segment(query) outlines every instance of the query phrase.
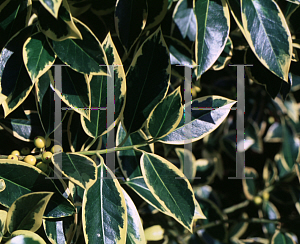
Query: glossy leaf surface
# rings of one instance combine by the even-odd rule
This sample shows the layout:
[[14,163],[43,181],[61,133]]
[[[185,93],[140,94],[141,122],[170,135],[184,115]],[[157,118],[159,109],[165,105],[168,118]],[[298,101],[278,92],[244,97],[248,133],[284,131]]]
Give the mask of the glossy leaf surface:
[[126,244],[146,244],[146,240],[145,238],[144,231],[140,218],[140,216],[133,201],[124,189],[121,189],[124,191],[122,191],[124,196],[127,208],[127,221],[128,219],[127,233]]
[[[142,154],[141,152],[137,150],[129,149],[130,150],[118,151],[116,152],[118,161],[122,172],[126,178],[126,179],[130,179],[141,176],[142,175],[140,169],[140,158]],[[148,139],[147,138],[144,132],[140,131],[136,131],[138,132],[133,133],[129,136],[124,144],[124,146],[131,146],[139,144],[144,142]],[[116,143],[118,145],[125,139],[126,133],[121,124],[120,122],[117,132]],[[153,144],[147,146],[139,147],[139,149],[149,152],[153,152]]]
[[199,77],[213,65],[220,55],[225,47],[226,43],[229,33],[230,19],[228,6],[225,0],[194,0],[193,5],[197,21],[197,31],[195,47],[195,52],[197,67],[197,77]]
[[116,30],[121,42],[128,52],[132,46],[137,40],[140,35],[146,24],[147,14],[147,0],[118,0],[116,4],[115,15],[115,24]]
[[57,154],[53,155],[53,163],[69,180],[83,188],[87,188],[91,186],[96,180],[96,166],[95,162],[88,157],[87,156],[74,153],[71,154],[62,152],[62,153]]
[[126,103],[124,113],[123,125],[128,133],[131,133],[136,131],[142,127],[149,115],[158,102],[159,102],[165,97],[169,84],[171,69],[168,50],[159,27],[151,36],[149,36],[135,55],[133,60],[126,75],[127,85],[127,92]]
[[[112,129],[115,126],[113,125],[118,123],[123,112],[125,104],[126,90],[126,79],[125,72],[123,67],[122,62],[119,56],[110,34],[108,34],[105,39],[102,45],[108,60],[108,65],[115,65],[110,67],[110,71],[115,72],[110,76],[98,75],[94,75],[89,78],[89,82],[91,93],[91,105],[90,118],[89,120],[81,116],[81,123],[86,134],[91,137],[96,138],[106,133]],[[107,124],[107,117],[109,112],[114,112],[114,123],[111,124]],[[114,104],[109,104],[109,97],[114,97]]]
[[11,205],[9,210],[7,214],[7,228],[10,233],[12,233],[17,230],[26,230],[34,232],[38,230],[42,223],[42,219],[47,205],[50,199],[54,193],[48,192],[40,192],[36,193],[31,193],[24,195],[19,198]]
[[0,159],[0,179],[4,179],[6,186],[5,190],[1,192],[0,197],[0,203],[6,207],[10,207],[16,199],[26,194],[39,191],[47,191],[55,193],[51,199],[44,213],[44,217],[58,217],[69,216],[74,213],[75,209],[69,201],[63,197],[55,184],[51,179],[47,179],[45,174],[40,170],[36,167],[23,162],[12,160],[4,159]]
[[[199,140],[216,129],[222,122],[227,116],[230,111],[230,109],[235,103],[235,101],[223,97],[217,96],[207,96],[200,98],[196,99],[186,105],[186,107],[191,107],[198,110],[192,110],[190,123],[185,123],[184,112],[180,122],[176,129],[171,133],[159,140],[164,143],[181,145],[179,144],[190,143]],[[214,108],[214,110],[206,109],[208,108]],[[202,107],[205,110],[201,110]]]
[[196,35],[196,18],[194,12],[193,7],[188,5],[188,0],[181,0],[179,1],[178,1],[175,8],[173,12],[173,19],[180,31],[183,38],[184,38],[188,37],[190,41],[195,41]]
[[76,71],[88,75],[92,74],[99,75],[106,75],[107,69],[107,59],[101,44],[96,37],[86,25],[80,21],[74,18],[74,23],[80,32],[85,37],[82,39],[68,39],[61,41],[53,41],[53,49],[59,58],[66,64]]
[[69,38],[76,39],[82,39],[82,35],[74,23],[70,11],[69,6],[66,0],[62,0],[62,2],[59,9],[57,18],[52,15],[47,9],[42,6],[38,7],[38,25],[40,29],[46,36],[55,41],[61,41],[65,40]]
[[[83,231],[86,243],[94,244],[117,243],[123,243],[126,238],[127,228],[127,212],[125,200],[121,187],[117,179],[113,179],[114,175],[104,163],[103,158],[101,158],[101,163],[97,168],[97,181],[89,188],[84,192],[82,207],[83,211],[82,213]],[[103,177],[111,177],[106,179]]]
[[165,136],[173,131],[178,125],[183,114],[183,108],[181,104],[181,99],[182,101],[180,90],[179,88],[172,93],[163,99],[154,109],[151,113],[147,122],[146,127],[150,135],[154,138],[160,138]]
[[61,3],[62,5],[62,0],[39,0],[40,2],[45,8],[46,9],[56,18],[58,18],[58,13]]
[[38,33],[34,35],[27,39],[23,46],[23,58],[25,66],[33,82],[45,73],[49,69],[50,69],[55,60],[56,56],[48,43],[46,38],[44,34],[42,33]]
[[[290,66],[292,51],[292,42],[291,35],[284,17],[280,9],[275,1],[251,0],[241,0],[242,20],[243,26],[245,33],[245,37],[255,55],[264,66],[283,80],[287,81],[288,77],[288,71]],[[274,36],[275,32],[277,36]]]
[[184,177],[183,173],[175,166],[171,163],[165,159],[157,155],[149,153],[144,153],[141,158],[141,170],[146,184],[158,202],[166,209],[170,212],[172,217],[192,233],[192,225],[195,208],[195,204],[193,198],[193,191],[189,182],[187,179],[176,179],[176,177]]

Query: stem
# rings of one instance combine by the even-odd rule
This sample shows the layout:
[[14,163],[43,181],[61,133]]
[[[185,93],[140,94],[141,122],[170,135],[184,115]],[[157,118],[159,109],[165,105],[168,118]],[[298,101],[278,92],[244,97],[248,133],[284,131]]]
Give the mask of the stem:
[[149,144],[154,142],[154,140],[152,141],[148,141],[140,144],[128,146],[120,147],[116,147],[108,149],[97,150],[89,151],[85,151],[77,152],[78,154],[87,155],[93,155],[98,153],[99,154],[104,154],[113,152],[117,151],[121,151],[133,149],[136,147],[136,148],[148,145]]
[[248,206],[249,202],[249,200],[245,200],[245,201],[238,204],[232,206],[223,210],[224,213],[227,214],[233,212],[238,209],[243,208],[247,206]]
[[253,218],[249,219],[229,220],[219,220],[206,224],[199,226],[194,229],[194,233],[198,231],[198,230],[210,228],[215,226],[227,223],[233,223],[238,221],[239,222],[257,223],[270,223],[279,224],[280,222],[279,220],[275,219],[274,220],[258,218]]
[[117,147],[122,147],[125,143],[129,137],[130,134],[128,132],[123,140]]
[[[97,150],[87,151],[83,151],[75,152],[78,154],[87,155],[104,154],[113,152],[118,151],[130,150],[136,148],[137,148],[151,144],[156,142],[156,140],[152,138],[142,143],[138,144],[129,146],[120,147],[121,144],[117,147],[107,149]],[[7,155],[0,155],[0,159],[7,159]],[[41,159],[42,157],[41,153],[40,155],[33,155],[37,158],[35,159]],[[23,160],[25,157],[26,156],[21,156],[20,155],[19,160]]]
[[95,137],[92,141],[92,142],[83,150],[88,151],[91,146],[97,141],[98,137]]

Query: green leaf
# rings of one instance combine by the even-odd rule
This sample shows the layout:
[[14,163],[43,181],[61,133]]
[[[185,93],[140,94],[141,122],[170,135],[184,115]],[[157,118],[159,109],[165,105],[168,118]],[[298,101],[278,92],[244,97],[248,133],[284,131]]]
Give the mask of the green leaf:
[[150,135],[154,138],[161,138],[165,136],[175,130],[179,123],[183,114],[183,108],[181,103],[182,97],[181,99],[180,87],[179,87],[162,100],[154,109],[150,114],[146,124],[146,128]]
[[[192,233],[193,216],[195,211],[194,194],[191,186],[188,180],[184,178],[184,174],[175,166],[171,163],[165,159],[157,155],[150,153],[144,152],[141,158],[141,170],[146,184],[156,199],[166,210],[170,212],[172,217]],[[176,177],[181,177],[184,179],[176,179]]]
[[[203,212],[203,213],[206,217],[206,219],[202,220],[201,221],[203,225],[209,224],[210,223],[214,223],[221,220],[226,220],[227,216],[223,214],[221,210],[219,208],[215,203],[208,199],[200,198],[196,198]],[[223,224],[217,225],[212,227],[205,230],[208,234],[224,243],[227,238],[228,238],[228,228],[225,223]],[[214,238],[209,238],[212,239]]]
[[22,119],[13,119],[15,118],[10,119],[8,118],[4,119],[0,119],[0,125],[7,131],[20,140],[28,142],[33,142],[33,140],[36,136],[43,135],[44,133],[43,129],[40,122],[38,114],[36,111],[24,110],[25,114],[27,118],[27,120],[20,118]]
[[168,4],[168,0],[150,0],[152,1],[147,0],[148,10],[147,22],[146,25],[145,30],[148,30],[160,24],[164,18],[167,12],[169,3]]
[[[292,54],[292,41],[290,32],[283,14],[275,1],[253,0],[241,0],[242,20],[243,26],[245,33],[245,37],[249,45],[256,56],[263,65],[273,73],[282,79],[288,82],[288,75]],[[280,38],[276,37],[280,36]]]
[[74,152],[80,151],[84,150],[84,145],[86,141],[90,138],[85,132],[82,127],[81,121],[80,119],[80,115],[74,111],[71,111],[70,114],[67,127],[68,140],[70,147],[71,151]]
[[264,141],[267,142],[272,143],[270,142],[277,143],[282,141],[283,134],[282,136],[282,127],[280,123],[276,122],[269,127],[269,128],[264,138]]
[[293,94],[289,94],[288,98],[284,101],[284,106],[285,106],[287,110],[287,114],[290,120],[295,124],[299,123],[299,112],[297,100],[295,98]]
[[241,32],[244,33],[242,21],[241,10],[241,4],[240,0],[226,0],[228,4],[230,11],[233,17]]
[[196,201],[196,197],[194,197],[195,209],[193,220],[204,219],[206,219],[206,217],[202,211],[202,210],[197,200]]
[[60,220],[54,219],[43,219],[43,226],[46,234],[50,242],[54,244],[64,244],[69,243],[74,233],[75,229],[74,216],[69,216],[71,217],[66,217]]
[[81,210],[83,197],[84,191],[84,189],[79,186],[75,184],[70,181],[69,182],[68,187],[71,193],[72,198],[72,202],[73,202],[77,209],[77,212],[80,212]]
[[126,76],[122,62],[112,39],[110,32],[109,32],[104,40],[102,44],[104,50],[107,57],[108,63],[110,65],[114,65],[114,73],[115,83],[116,83],[114,87],[115,95],[115,116],[116,122],[115,120],[116,125],[119,121],[121,115],[122,116],[124,108],[125,108],[126,92]]
[[194,163],[196,170],[196,177],[201,177],[201,179],[196,179],[197,185],[207,185],[212,183],[216,175],[217,171],[217,166],[215,161],[211,159],[203,158],[204,159],[199,159]]
[[[87,11],[91,9],[92,3],[92,1],[89,1],[81,0],[79,1],[68,1],[68,2],[72,16],[75,17],[77,17],[81,15],[86,13]],[[90,12],[89,13],[90,15]]]
[[97,175],[98,177],[96,182],[89,188],[85,191],[82,206],[83,211],[82,212],[83,232],[86,243],[93,244],[116,243],[124,243],[126,238],[127,228],[127,212],[125,200],[121,187],[117,179],[113,179],[114,175],[110,169],[105,165],[102,157],[100,157],[101,162],[97,169],[98,171]]
[[7,228],[9,233],[12,233],[17,230],[26,230],[34,232],[38,230],[42,224],[42,219],[47,205],[50,199],[54,193],[52,192],[39,192],[37,193],[32,193],[26,194],[20,197],[11,205],[7,214]]
[[54,94],[52,89],[51,86],[50,72],[47,72],[41,76],[37,81],[35,84],[36,100],[39,115],[42,126],[45,132],[45,134],[51,134],[54,130],[54,125],[55,107]]
[[127,52],[134,44],[137,40],[140,35],[146,24],[147,16],[147,0],[120,0],[116,2],[115,15],[115,25],[116,31],[122,44]]
[[90,76],[90,81],[89,81],[91,92],[91,105],[90,120],[88,120],[81,115],[81,122],[85,133],[91,137],[96,138],[104,134],[105,134],[113,128],[114,128],[114,124],[118,124],[119,121],[124,109],[125,104],[126,84],[126,78],[124,69],[120,58],[115,47],[110,34],[108,34],[102,45],[108,60],[108,64],[113,66],[114,75],[113,77],[114,81],[114,85],[112,95],[115,97],[114,102],[114,123],[108,125],[106,120],[108,111],[108,109],[104,110],[100,110],[99,108],[105,109],[109,106],[107,98],[108,96],[107,92],[108,92],[107,82],[111,82],[111,76]]
[[102,0],[100,1],[92,1],[92,9],[91,7],[92,12],[98,16],[106,15],[112,13],[114,11],[115,11],[116,0]]
[[0,192],[4,191],[6,187],[5,181],[2,179],[0,179]]
[[292,5],[292,3],[297,6],[298,5],[300,5],[300,0],[288,0],[288,3],[291,3]]
[[53,49],[57,55],[64,63],[68,65],[73,69],[78,72],[89,75],[91,74],[96,75],[107,75],[107,59],[101,44],[96,37],[92,32],[85,24],[78,20],[74,18],[74,23],[83,36],[83,39],[71,39],[69,38],[65,40],[53,41]]
[[[268,201],[264,201],[262,207],[263,217],[267,219],[273,220],[280,219],[280,214],[277,209],[273,203]],[[274,233],[275,235],[276,228],[276,224],[272,223],[263,223],[263,229],[265,229],[265,233],[266,233],[270,236],[272,236]]]
[[[185,106],[191,108],[200,109],[198,110],[192,110],[191,115],[191,122],[185,124],[185,107],[184,112],[180,122],[176,129],[171,133],[159,140],[164,143],[180,145],[181,144],[190,143],[201,139],[205,136],[213,131],[220,125],[230,112],[230,108],[237,102],[220,96],[204,96],[206,97],[199,98],[187,103]],[[207,110],[207,108],[212,108],[212,110]],[[202,107],[206,110],[201,110]]]
[[278,171],[275,162],[269,159],[268,159],[265,164],[263,170],[263,175],[262,175],[265,182],[265,186],[267,187],[274,183],[278,176]]
[[247,76],[257,83],[263,85],[270,96],[274,99],[280,91],[282,86],[282,83],[284,83],[284,80],[283,80],[277,76],[264,66],[261,63],[256,57],[250,48],[245,53],[245,59],[247,64],[250,64],[254,66],[252,67],[245,67],[245,69]]
[[293,173],[291,167],[290,169],[285,159],[282,150],[281,152],[275,155],[274,160],[276,164],[278,171],[278,175],[280,180],[286,180],[292,178],[294,175],[294,171]]
[[271,240],[271,244],[296,244],[296,243],[292,237],[291,234],[287,233],[279,232],[281,231],[277,230],[276,231]]
[[23,62],[22,55],[22,46],[26,39],[35,31],[35,27],[27,27],[14,36],[14,37],[2,50],[0,57],[0,76],[1,86],[0,90],[3,95],[7,97],[5,101],[2,102],[2,106],[4,110],[4,117],[5,117],[21,105],[25,100],[31,91],[34,84],[29,77]]
[[245,151],[249,149],[247,148],[251,148],[254,151],[261,154],[263,151],[263,144],[261,136],[259,134],[259,129],[260,129],[257,123],[258,122],[252,121],[254,120],[249,119],[249,122],[245,129],[245,133],[244,148],[241,147],[243,146],[240,146],[244,144],[237,143],[237,150],[241,151]]
[[13,238],[9,240],[6,244],[46,244],[46,242],[37,234],[31,231],[23,230],[18,230],[12,233]]
[[166,208],[162,206],[162,205],[154,196],[146,184],[143,176],[139,176],[131,179],[128,181],[126,181],[126,184],[133,190],[144,200],[156,209],[165,214],[170,216],[171,214]]
[[197,76],[198,78],[212,66],[216,61],[222,52],[226,44],[227,39],[229,34],[230,18],[228,6],[225,0],[193,0],[193,6],[195,13],[197,21],[197,32],[195,46],[195,52],[197,67]]
[[66,177],[74,183],[85,189],[91,186],[96,180],[96,166],[95,162],[88,157],[84,155],[82,155],[75,153],[68,153],[61,152],[63,153],[55,154],[53,155],[52,160],[54,166],[58,168]]
[[43,5],[46,10],[50,12],[53,16],[54,17],[57,19],[58,18],[59,10],[60,7],[62,3],[62,0],[39,0],[39,2]]
[[[229,236],[231,240],[234,239],[239,239],[246,231],[249,225],[249,223],[247,222],[241,221],[236,223],[230,228],[229,232]],[[241,217],[243,218],[241,219],[247,219],[249,218],[247,213],[244,212]]]
[[[62,82],[61,90],[55,87],[54,80],[54,72],[52,67],[48,73],[50,77],[51,83],[54,88],[56,93],[61,99],[66,104],[79,114],[84,116],[89,119],[90,115],[90,110],[84,108],[90,108],[90,88],[88,79],[87,75],[84,75],[73,70],[66,66],[61,66]],[[56,64],[61,64],[57,58]]]
[[193,182],[194,178],[196,175],[196,159],[192,152],[187,149],[181,148],[175,148],[175,151],[180,161],[180,169],[187,178],[191,184]]
[[[181,65],[188,65],[192,66],[194,63],[194,61],[192,59],[192,53],[189,47],[187,47],[184,43],[173,37],[164,35],[164,37],[170,53],[170,59],[171,65],[176,65],[176,64]],[[176,68],[176,66],[175,66],[171,68],[173,73],[173,68]]]
[[159,27],[153,34],[149,36],[136,53],[132,62],[126,75],[127,83],[127,92],[125,109],[124,111],[123,124],[128,134],[138,131],[143,125],[151,112],[154,108],[166,95],[169,84],[171,69],[168,50]]
[[236,130],[231,130],[226,134],[222,136],[220,144],[222,149],[231,159],[235,161],[236,159],[236,145],[237,147],[236,138]]
[[181,34],[184,39],[188,37],[190,41],[195,41],[196,37],[196,18],[194,12],[193,7],[188,5],[188,0],[179,0],[177,3],[173,12],[173,19],[177,26]]
[[290,80],[292,84],[292,88],[291,88],[293,92],[298,91],[300,88],[300,76],[298,75],[296,75],[290,72],[289,75],[289,80]]
[[292,124],[287,121],[282,120],[283,144],[282,142],[282,151],[284,158],[284,162],[287,164],[288,168],[292,169],[297,160],[300,156],[299,147],[300,149],[300,141],[292,125]]
[[0,210],[0,242],[1,242],[3,235],[4,237],[6,227],[5,226],[6,221],[7,217],[7,212],[3,210]]
[[122,189],[122,190],[125,200],[127,208],[127,222],[128,220],[126,244],[146,244],[146,240],[145,238],[143,226],[141,222],[140,216],[133,201],[124,189]]
[[52,15],[47,9],[42,6],[38,7],[38,24],[39,28],[46,36],[55,41],[61,41],[65,40],[69,38],[76,39],[82,39],[82,35],[74,23],[73,19],[70,13],[70,9],[67,0],[63,0],[59,8],[58,14],[57,18]]
[[47,39],[43,33],[37,33],[27,39],[23,46],[23,58],[25,66],[32,81],[34,82],[45,73],[50,69],[55,60],[56,56],[48,43]]
[[[120,168],[122,172],[126,179],[127,180],[137,177],[142,175],[140,169],[140,158],[142,154],[141,152],[137,150],[130,149],[128,150],[118,151],[116,152],[118,163],[119,161]],[[143,131],[140,130],[136,132],[129,135],[126,141],[123,146],[130,146],[137,145],[141,143],[143,143],[148,139]],[[116,144],[118,145],[124,140],[126,136],[126,133],[120,122],[117,132],[116,139]],[[153,152],[154,148],[152,143],[150,147],[150,145],[142,146],[144,147],[139,147],[140,149],[149,152]]]
[[257,195],[258,189],[257,191],[256,181],[258,177],[258,174],[254,168],[246,167],[245,168],[245,176],[246,178],[249,177],[249,178],[251,177],[252,179],[242,179],[242,182],[244,193],[247,199],[251,200],[255,199],[253,198]]
[[0,179],[3,179],[5,181],[6,187],[0,194],[0,203],[8,208],[12,205],[15,200],[24,195],[29,193],[41,191],[45,191],[54,192],[53,196],[50,200],[45,212],[44,217],[59,217],[68,216],[72,215],[75,211],[74,206],[66,199],[63,196],[58,189],[55,183],[50,179],[46,178],[47,176],[39,169],[26,163],[19,161],[4,159],[0,159]]
[[27,26],[28,21],[30,17],[32,8],[32,2],[30,1],[16,0],[14,1],[1,1],[0,8],[0,37],[1,35],[0,44],[0,49],[2,49],[6,44],[16,33],[20,31]]

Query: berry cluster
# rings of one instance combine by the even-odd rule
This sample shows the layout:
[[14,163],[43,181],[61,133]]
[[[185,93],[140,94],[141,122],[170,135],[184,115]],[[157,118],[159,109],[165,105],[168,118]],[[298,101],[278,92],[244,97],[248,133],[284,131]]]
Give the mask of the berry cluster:
[[28,147],[26,147],[22,148],[21,153],[17,150],[12,151],[8,157],[8,159],[17,160],[19,160],[21,155],[24,156],[23,160],[24,162],[32,165],[35,166],[41,170],[45,173],[48,173],[49,169],[49,164],[51,161],[52,155],[56,153],[63,152],[62,146],[58,145],[54,145],[49,152],[44,149],[50,147],[51,143],[51,139],[49,137],[46,141],[45,138],[41,136],[38,136],[34,138],[34,144],[36,148],[41,150],[42,154],[41,158],[42,160],[38,162],[37,163],[37,159],[34,155],[30,155],[31,151]]

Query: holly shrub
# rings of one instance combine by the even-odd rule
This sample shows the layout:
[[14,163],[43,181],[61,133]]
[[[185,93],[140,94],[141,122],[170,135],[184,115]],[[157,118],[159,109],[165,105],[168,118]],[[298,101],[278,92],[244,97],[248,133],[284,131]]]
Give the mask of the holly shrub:
[[300,236],[299,136],[300,132],[299,112],[300,108],[300,66],[298,54],[300,46],[300,0],[52,0],[1,0],[0,5],[0,154],[0,243],[106,244],[168,243],[172,244],[221,243],[237,244],[248,243],[297,243]]

